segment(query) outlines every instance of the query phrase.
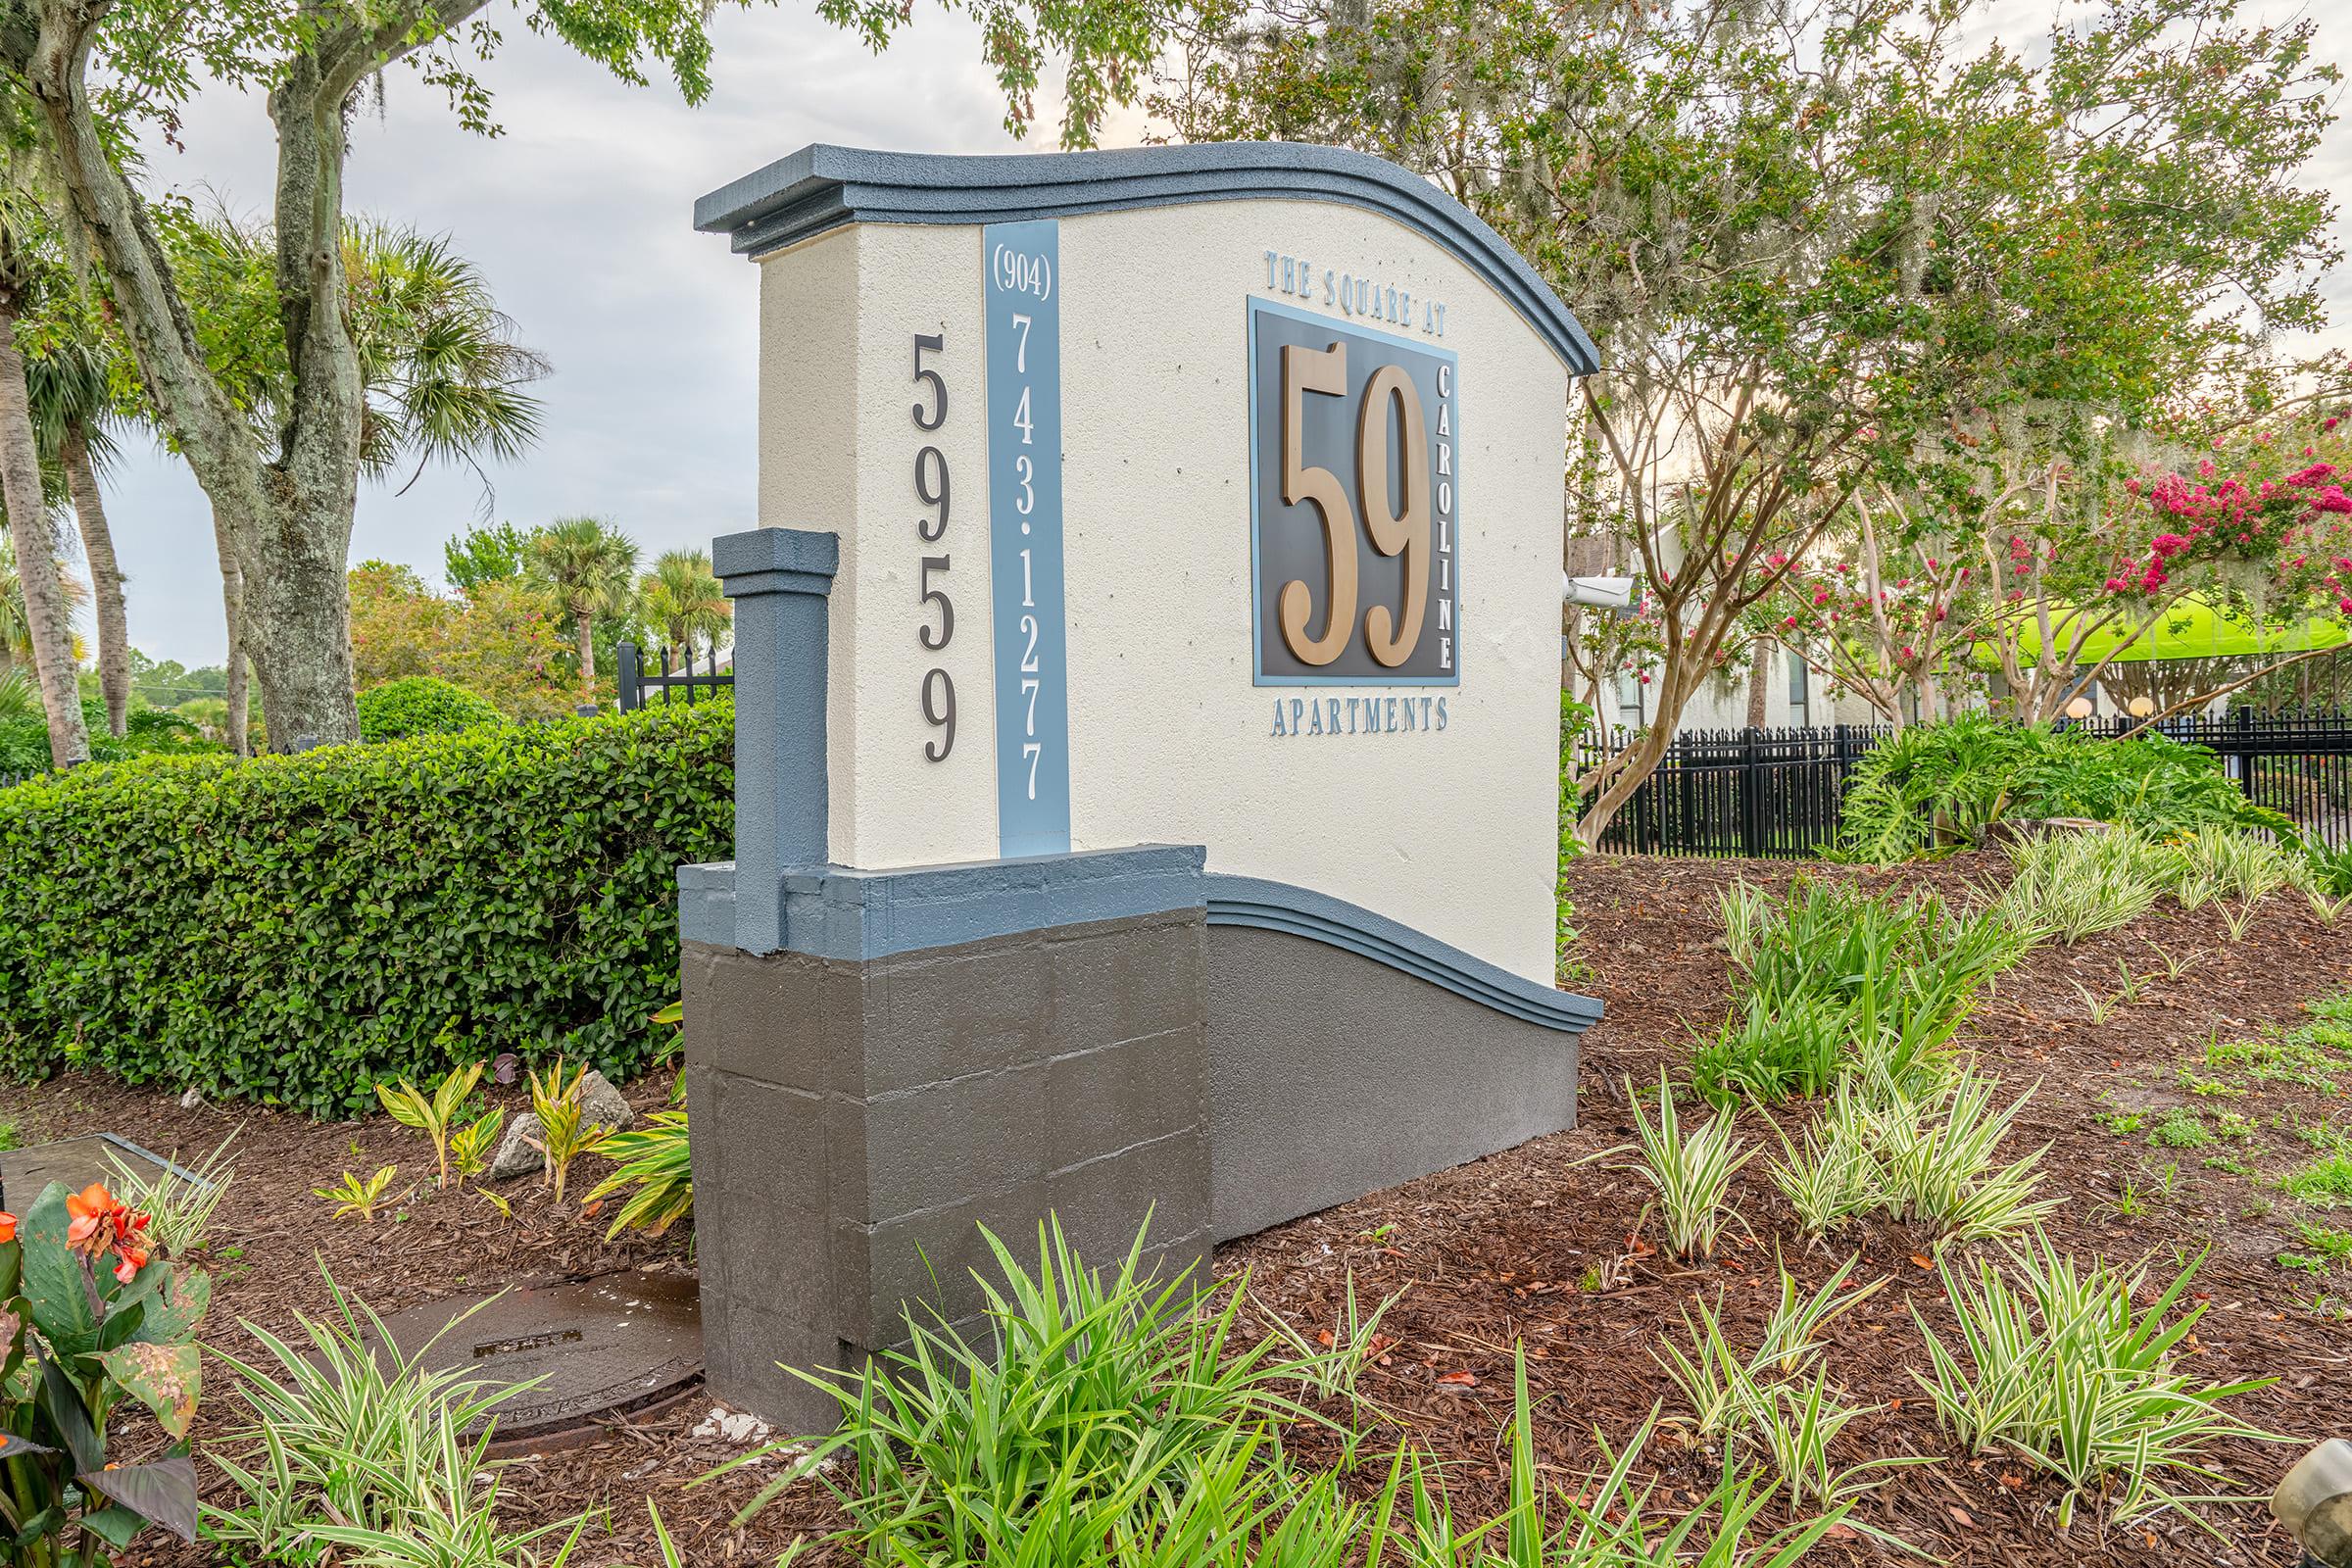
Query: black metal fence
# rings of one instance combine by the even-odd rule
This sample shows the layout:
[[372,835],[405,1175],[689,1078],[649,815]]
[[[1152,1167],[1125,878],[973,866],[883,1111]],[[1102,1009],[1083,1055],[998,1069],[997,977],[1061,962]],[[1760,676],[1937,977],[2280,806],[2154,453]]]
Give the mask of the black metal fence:
[[656,663],[650,671],[643,654],[633,642],[623,641],[616,648],[616,684],[619,707],[625,712],[647,706],[649,694],[658,692],[661,702],[682,701],[688,703],[709,699],[723,690],[731,697],[734,681],[731,669],[720,670],[715,650],[705,656],[707,667],[697,671],[695,650],[687,647],[676,669],[671,664],[678,652],[666,646],[655,650]]
[[[1840,725],[1827,728],[1693,731],[1679,735],[1656,772],[1627,801],[1600,838],[1603,850],[1638,854],[1812,858],[1835,843],[1845,787],[1859,759],[1892,729],[1876,725]],[[2243,711],[2226,718],[2166,719],[2157,727],[2170,738],[2210,748],[2254,803],[2283,812],[2312,837],[2336,846],[2352,843],[2352,719],[2336,713],[2265,717]],[[2120,717],[2082,721],[2088,732],[2119,738],[2137,730],[2140,720]],[[1605,748],[1596,739],[1584,745],[1581,766],[1597,766]],[[1631,738],[1619,734],[1607,749],[1621,749]]]

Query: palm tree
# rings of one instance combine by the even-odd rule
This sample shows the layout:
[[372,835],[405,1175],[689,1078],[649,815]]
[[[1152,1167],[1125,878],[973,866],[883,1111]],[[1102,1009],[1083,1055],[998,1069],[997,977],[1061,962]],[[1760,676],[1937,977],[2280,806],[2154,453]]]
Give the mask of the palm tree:
[[46,503],[24,357],[17,340],[18,323],[34,309],[45,272],[44,254],[54,231],[32,179],[33,154],[28,127],[11,89],[0,109],[0,502],[4,502],[24,608],[24,619],[41,691],[53,765],[69,768],[88,760],[91,750],[79,701],[77,662],[73,651],[72,612],[57,559],[59,553]]
[[487,279],[442,236],[426,235],[403,225],[353,218],[342,229],[347,305],[367,392],[362,438],[363,473],[386,479],[413,456],[416,466],[403,490],[433,461],[462,464],[481,474],[481,459],[517,460],[539,439],[542,403],[518,389],[547,375],[548,361],[516,340],[516,324],[496,307]]
[[[363,375],[361,465],[365,476],[387,481],[414,461],[407,486],[432,461],[462,463],[480,470],[481,460],[513,461],[538,439],[542,404],[521,389],[548,373],[545,360],[516,341],[514,323],[497,309],[485,278],[446,239],[392,224],[351,218],[341,231],[346,313]],[[276,246],[271,227],[216,212],[169,227],[164,236],[212,370],[252,415],[256,443],[275,446],[291,404],[291,383],[277,319]],[[230,647],[229,740],[245,752],[244,665],[264,656],[245,624],[245,575],[222,520],[216,517]]]
[[640,614],[670,646],[690,650],[703,643],[713,650],[731,623],[731,609],[706,550],[692,549],[665,552],[639,584]]
[[[15,551],[8,537],[0,534],[0,670],[21,670],[35,663],[31,623],[27,611],[23,582],[17,571]],[[90,596],[86,584],[61,567],[57,574],[71,618],[86,607]],[[69,644],[77,663],[84,651],[77,635]]]
[[624,612],[630,604],[638,561],[637,545],[605,519],[584,515],[559,519],[536,532],[530,541],[529,571],[530,578],[551,595],[574,623],[582,704],[595,702],[593,624],[596,614]]
[[116,449],[109,427],[115,408],[109,354],[88,339],[55,336],[26,364],[27,389],[46,479],[53,471],[77,522],[90,571],[96,622],[100,686],[110,732],[118,738],[125,733],[131,681],[122,578],[115,552],[97,473],[113,457]]

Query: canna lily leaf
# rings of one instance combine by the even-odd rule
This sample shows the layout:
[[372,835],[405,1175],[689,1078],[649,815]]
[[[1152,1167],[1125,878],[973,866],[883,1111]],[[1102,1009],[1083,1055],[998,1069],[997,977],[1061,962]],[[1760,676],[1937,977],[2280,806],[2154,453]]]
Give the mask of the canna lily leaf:
[[0,1432],[0,1462],[24,1455],[56,1452],[54,1448],[14,1434]]
[[75,1478],[89,1492],[101,1495],[188,1542],[195,1541],[199,1499],[193,1459],[181,1455],[146,1464],[88,1470]]
[[102,1508],[84,1511],[79,1521],[83,1528],[98,1536],[120,1551],[145,1528],[147,1521],[137,1512],[119,1503]]
[[96,1348],[97,1328],[82,1259],[68,1249],[67,1188],[52,1182],[22,1220],[19,1228],[23,1253],[22,1295],[28,1306],[33,1325],[60,1354],[73,1358]]
[[200,1369],[197,1346],[185,1342],[177,1344],[134,1343],[106,1351],[100,1357],[110,1379],[148,1407],[173,1439],[185,1439],[192,1423],[200,1392]]
[[31,1356],[38,1364],[45,1411],[77,1466],[96,1468],[104,1463],[104,1445],[86,1408],[79,1388],[54,1354],[45,1353],[36,1346]]
[[210,1275],[192,1270],[173,1277],[168,1291],[147,1298],[145,1312],[137,1332],[131,1337],[133,1343],[171,1344],[192,1339],[209,1310],[212,1288]]

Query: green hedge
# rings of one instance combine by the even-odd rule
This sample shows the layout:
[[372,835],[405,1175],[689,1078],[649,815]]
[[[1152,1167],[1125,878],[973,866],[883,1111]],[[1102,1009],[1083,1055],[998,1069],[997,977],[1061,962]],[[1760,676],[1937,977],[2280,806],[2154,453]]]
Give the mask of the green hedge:
[[0,793],[0,1070],[26,1077],[85,1064],[128,1081],[341,1113],[368,1108],[378,1075],[424,1075],[506,1049],[537,1057],[564,1052],[614,1073],[641,1070],[672,1031],[647,1019],[677,995],[674,867],[732,853],[732,706],[721,703],[258,759],[154,758],[79,770]]
[[425,674],[387,682],[361,692],[356,699],[363,741],[377,742],[430,734],[456,733],[482,725],[503,723],[504,717],[493,704],[446,680]]

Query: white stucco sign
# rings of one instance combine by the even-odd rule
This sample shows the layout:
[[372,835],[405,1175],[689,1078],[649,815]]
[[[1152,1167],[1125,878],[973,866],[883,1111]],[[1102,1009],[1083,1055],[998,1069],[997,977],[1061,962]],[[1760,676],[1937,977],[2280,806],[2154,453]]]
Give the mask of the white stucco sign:
[[1378,160],[1318,148],[1258,145],[993,159],[927,158],[810,148],[705,199],[697,216],[761,264],[760,523],[839,535],[829,626],[827,855],[836,865],[882,869],[1166,843],[1205,845],[1208,871],[1288,883],[1359,906],[1531,981],[1551,976],[1556,808],[1558,565],[1567,388],[1592,362],[1577,323],[1507,247],[1437,189]]

